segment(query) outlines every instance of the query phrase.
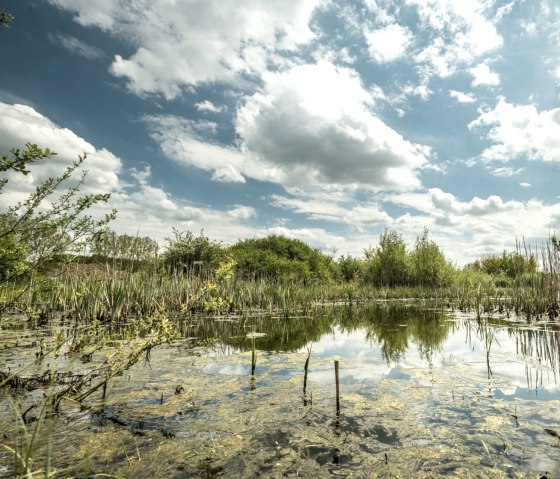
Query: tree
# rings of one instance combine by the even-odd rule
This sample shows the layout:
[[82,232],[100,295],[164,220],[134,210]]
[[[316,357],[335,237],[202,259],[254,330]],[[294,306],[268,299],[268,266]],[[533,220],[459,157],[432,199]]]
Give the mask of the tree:
[[106,229],[98,232],[92,236],[90,243],[90,252],[94,255],[106,258],[112,258],[122,260],[139,262],[148,261],[157,257],[159,246],[156,240],[149,237],[132,236],[127,234],[119,235],[113,231]]
[[203,230],[198,237],[189,231],[181,232],[173,227],[174,238],[166,238],[168,245],[166,250],[162,256],[162,262],[169,272],[176,272],[202,274],[206,274],[218,267],[220,263],[226,258],[226,252],[224,247],[221,242],[214,241],[203,235]]
[[406,249],[406,245],[401,234],[395,231],[385,230],[380,236],[378,248],[365,250],[365,263],[364,282],[380,286],[390,286],[390,287],[407,284],[410,276],[409,260]]
[[[76,171],[87,158],[84,153],[59,176],[49,178],[42,183],[23,201],[9,207],[6,211],[0,212],[0,245],[5,250],[8,246],[12,248],[17,242],[20,254],[14,256],[11,263],[0,263],[2,281],[12,279],[36,267],[59,253],[80,250],[83,246],[86,238],[105,226],[116,217],[116,209],[96,220],[86,213],[91,207],[100,202],[107,202],[111,194],[89,194],[80,196],[79,192],[87,176],[87,170],[75,179]],[[26,175],[30,172],[29,168],[32,163],[52,157],[57,154],[47,149],[43,150],[36,145],[28,143],[25,150],[14,149],[0,158],[0,173],[14,172]],[[16,263],[21,260],[24,249],[31,255],[26,268],[16,267]],[[5,176],[0,179],[0,194],[10,179]],[[74,184],[67,184],[74,179]]]
[[449,283],[451,279],[452,268],[446,259],[443,253],[434,241],[429,240],[429,231],[424,227],[423,233],[417,238],[414,249],[410,255],[412,274],[412,278],[415,284],[422,286],[435,287],[443,286]]
[[360,276],[362,269],[362,261],[359,259],[348,255],[346,256],[341,256],[337,263],[340,273],[342,281],[349,283],[357,280]]

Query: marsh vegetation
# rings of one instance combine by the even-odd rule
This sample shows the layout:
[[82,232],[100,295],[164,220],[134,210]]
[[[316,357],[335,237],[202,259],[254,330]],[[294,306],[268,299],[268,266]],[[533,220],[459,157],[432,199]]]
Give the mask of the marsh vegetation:
[[[483,258],[459,269],[448,260],[425,228],[410,249],[397,231],[384,230],[375,247],[365,247],[362,257],[328,255],[299,241],[281,236],[245,239],[228,246],[201,234],[173,230],[162,252],[152,238],[117,234],[109,228],[116,211],[99,218],[88,215],[94,205],[111,201],[109,195],[80,195],[85,176],[79,172],[84,156],[59,176],[45,181],[30,197],[0,213],[0,456],[0,477],[137,477],[148,472],[155,477],[291,477],[324,474],[375,477],[491,476],[523,477],[560,472],[558,409],[560,267],[560,245],[554,236],[536,249],[520,241],[517,250]],[[2,156],[0,188],[55,153],[29,145]],[[334,409],[333,359],[340,364],[341,409]]]

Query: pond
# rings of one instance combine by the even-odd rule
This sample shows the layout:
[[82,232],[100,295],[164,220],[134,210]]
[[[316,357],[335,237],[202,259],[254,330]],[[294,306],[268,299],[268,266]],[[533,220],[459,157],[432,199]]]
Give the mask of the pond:
[[[35,470],[44,470],[47,455],[58,476],[93,477],[107,473],[118,477],[350,477],[409,478],[456,477],[513,478],[560,477],[560,328],[554,323],[529,324],[509,318],[476,319],[468,314],[401,302],[354,306],[319,307],[312,315],[199,318],[179,322],[181,339],[153,350],[149,362],[142,361],[109,383],[104,399],[99,391],[86,399],[87,408],[64,400],[58,414],[38,421],[43,395],[69,375],[89,369],[98,358],[49,357],[34,362],[40,344],[70,325],[58,321],[35,328],[18,316],[3,318],[0,344],[0,372],[26,367],[21,376],[38,377],[48,369],[57,371],[56,381],[16,390],[0,388],[0,442],[11,448],[37,429],[33,452]],[[13,477],[14,457],[7,449],[0,452],[0,477]],[[334,361],[339,365],[339,407],[337,411]],[[14,411],[25,411],[34,404],[23,426]]]

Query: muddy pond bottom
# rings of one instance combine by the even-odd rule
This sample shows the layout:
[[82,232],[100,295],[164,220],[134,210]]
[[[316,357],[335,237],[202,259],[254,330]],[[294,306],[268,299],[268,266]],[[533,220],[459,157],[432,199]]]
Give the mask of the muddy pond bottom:
[[[426,478],[447,477],[513,478],[560,477],[560,389],[558,383],[560,339],[556,324],[528,324],[489,318],[477,321],[468,315],[411,305],[323,308],[311,317],[199,319],[182,326],[183,339],[152,351],[150,362],[141,362],[110,383],[104,399],[98,393],[88,399],[86,409],[65,400],[59,414],[40,422],[35,461],[37,471],[43,468],[47,454],[57,477],[95,477],[102,474],[133,478],[202,477],[310,477]],[[15,413],[41,401],[45,388],[14,394],[0,393],[0,442],[10,447],[35,430],[33,421],[23,427]],[[24,336],[29,339],[46,331],[7,328],[3,333],[4,346],[0,351],[0,369],[16,367],[25,360],[9,340]],[[12,477],[14,459],[7,450],[0,452],[0,477]],[[340,406],[337,413],[334,361],[339,363]],[[89,367],[60,359],[67,370]],[[51,327],[48,334],[57,334],[56,327]]]

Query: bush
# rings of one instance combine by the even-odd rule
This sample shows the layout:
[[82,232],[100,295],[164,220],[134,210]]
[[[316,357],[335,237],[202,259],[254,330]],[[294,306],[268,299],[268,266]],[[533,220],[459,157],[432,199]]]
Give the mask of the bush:
[[277,235],[273,235],[262,239],[249,239],[240,241],[229,248],[229,252],[236,262],[238,274],[248,279],[264,278],[269,280],[282,281],[325,282],[331,281],[337,277],[337,268],[332,258],[313,248],[299,240]]
[[429,231],[425,228],[422,234],[417,238],[414,249],[410,255],[412,282],[417,285],[421,286],[434,287],[446,286],[451,282],[453,269],[436,243],[428,239]]
[[226,258],[226,250],[221,242],[214,241],[203,235],[203,230],[198,237],[189,231],[181,232],[174,228],[173,231],[174,237],[166,239],[168,245],[166,250],[162,256],[162,262],[168,272],[173,273],[179,272],[186,274],[208,275],[213,270],[217,268]]
[[28,248],[22,243],[17,240],[14,235],[7,235],[3,236],[0,236],[0,283],[11,279],[15,279],[21,274],[27,270],[28,266],[26,260],[28,253]]
[[513,280],[528,274],[532,274],[537,272],[537,263],[535,258],[532,254],[528,259],[517,252],[511,252],[503,251],[502,255],[493,255],[477,260],[473,263],[469,264],[467,268],[490,275],[494,278],[494,282],[496,286],[507,286]]
[[365,251],[364,283],[368,284],[372,284],[376,286],[387,286],[391,287],[408,284],[410,276],[410,264],[406,249],[406,245],[401,235],[395,231],[386,230],[380,235],[379,246],[375,249],[369,249]]
[[340,276],[343,281],[347,283],[357,281],[360,277],[362,270],[362,261],[359,259],[349,255],[345,256],[341,256],[338,261],[337,264]]

